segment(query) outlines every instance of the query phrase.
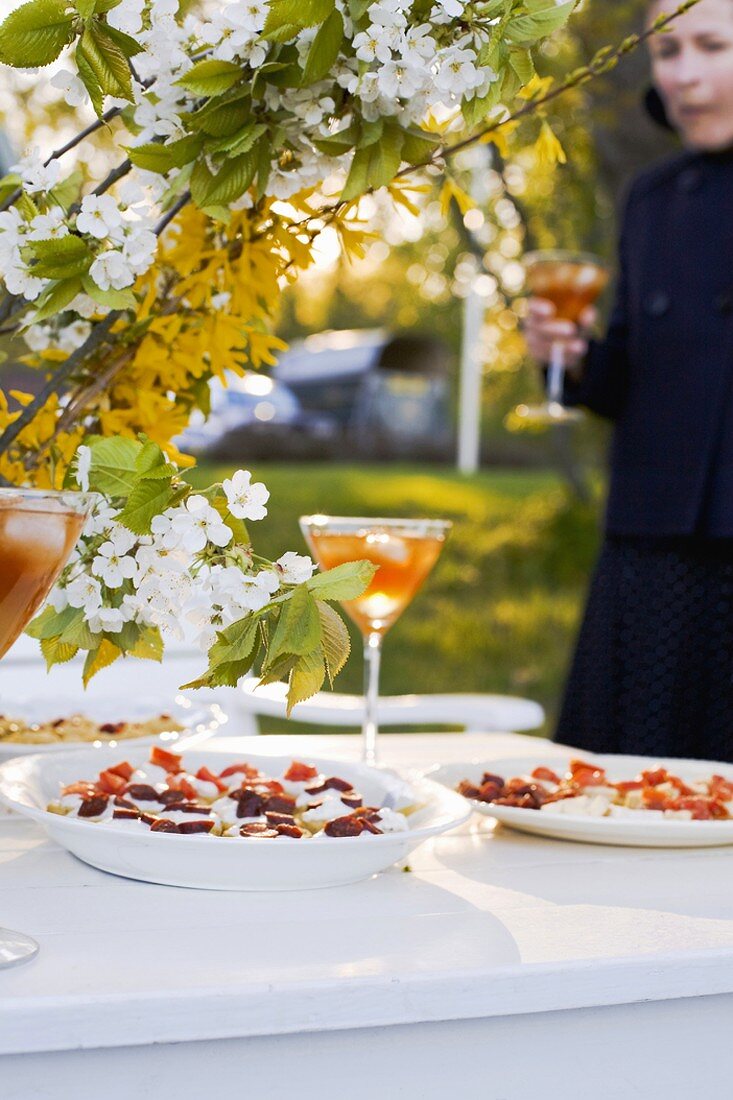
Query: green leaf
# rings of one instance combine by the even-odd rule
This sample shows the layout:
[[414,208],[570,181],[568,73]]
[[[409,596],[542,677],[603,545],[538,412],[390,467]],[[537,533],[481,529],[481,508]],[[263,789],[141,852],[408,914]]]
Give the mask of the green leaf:
[[83,610],[78,609],[78,614],[66,628],[63,633],[63,640],[76,645],[81,648],[87,649],[91,649],[97,646],[99,639],[99,635],[93,634],[86,620]]
[[192,161],[196,159],[203,146],[203,137],[199,134],[189,134],[166,146],[165,147],[171,158],[172,165],[181,168]]
[[533,42],[554,32],[565,24],[576,6],[578,0],[568,0],[564,3],[544,6],[535,10],[530,14],[521,15],[514,18],[508,23],[505,31],[507,39],[513,42]]
[[104,91],[85,53],[81,48],[80,42],[75,49],[75,61],[78,73],[90,97],[93,108],[97,117],[101,118],[104,112]]
[[101,492],[111,496],[127,496],[139,478],[136,465],[137,456],[142,447],[141,443],[134,439],[118,436],[104,438],[96,437],[88,441],[92,454],[89,475],[90,490]]
[[73,0],[74,6],[81,18],[86,20],[94,14],[95,8],[95,0]]
[[371,582],[378,568],[374,563],[364,560],[345,563],[327,571],[315,575],[306,582],[307,589],[319,600],[348,600],[356,598],[364,592]]
[[168,479],[146,479],[139,482],[130,491],[124,507],[117,517],[118,522],[133,532],[140,535],[146,535],[150,533],[152,519],[168,507],[171,500],[170,476]]
[[194,202],[200,207],[227,204],[242,195],[252,183],[257,167],[257,157],[252,150],[224,163],[216,175],[212,174],[204,162],[200,161],[195,165],[191,178],[191,192]]
[[319,691],[323,685],[326,674],[326,669],[322,648],[319,646],[313,650],[301,656],[295,665],[290,675],[287,697],[287,708],[286,713],[289,718],[294,705],[311,697]]
[[321,642],[326,670],[331,686],[335,677],[344,666],[350,654],[351,646],[349,634],[345,624],[340,615],[327,603],[317,599],[317,605],[321,626]]
[[64,0],[31,0],[10,13],[0,26],[0,62],[13,67],[41,67],[52,63],[75,36],[73,14],[66,10],[67,6]]
[[269,13],[263,31],[262,38],[284,41],[295,36],[300,29],[324,23],[334,9],[334,0],[271,0]]
[[535,68],[531,52],[530,50],[511,50],[509,56],[509,62],[517,76],[523,85],[528,84],[535,74]]
[[124,147],[132,164],[141,169],[161,174],[165,174],[172,168],[174,163],[170,148],[159,143],[146,143],[138,146]]
[[30,623],[25,632],[29,636],[39,640],[50,638],[60,635],[75,623],[77,619],[83,619],[83,613],[81,609],[69,607],[57,612],[53,607],[49,606]]
[[352,160],[346,181],[340,197],[344,202],[356,198],[368,189],[368,179],[370,159],[370,153],[368,148],[357,149]]
[[69,235],[62,238],[32,242],[30,246],[37,262],[32,267],[33,274],[41,278],[58,279],[66,279],[85,274],[89,269],[94,257],[86,241],[74,235]]
[[41,639],[40,647],[45,660],[48,672],[56,664],[66,663],[74,657],[78,651],[78,646],[63,641],[58,637]]
[[132,37],[105,22],[104,29],[105,33],[120,50],[126,58],[130,58],[142,52],[144,48]]
[[296,663],[300,660],[299,656],[291,654],[287,654],[275,661],[264,665],[258,682],[258,686],[264,686],[271,683],[283,681],[288,678]]
[[366,147],[375,143],[381,140],[385,125],[384,119],[380,118],[373,120],[362,119],[360,130],[360,139],[358,143],[359,147]]
[[18,201],[18,208],[25,220],[32,220],[39,212],[38,208],[32,198],[28,194],[24,192]]
[[138,304],[134,293],[131,289],[115,290],[103,290],[97,286],[90,276],[85,276],[82,281],[84,292],[100,305],[117,310],[136,309]]
[[19,173],[7,173],[0,181],[0,203],[4,203],[7,198],[22,186],[22,181]]
[[234,156],[250,151],[258,140],[267,130],[267,125],[250,123],[240,132],[221,139],[207,142],[207,150],[211,153],[226,152]]
[[215,138],[221,138],[239,134],[251,120],[251,101],[248,93],[236,88],[222,99],[214,98],[185,119],[189,127]]
[[83,681],[85,688],[91,679],[97,672],[110,665],[121,655],[122,651],[107,638],[103,638],[99,645],[94,649],[90,650],[85,661],[82,674]]
[[175,83],[199,96],[217,96],[227,91],[240,80],[243,74],[240,66],[229,61],[210,59],[205,59],[195,64],[179,79]]
[[132,101],[133,97],[129,64],[120,47],[113,42],[99,23],[93,22],[85,28],[76,51],[77,57],[81,54],[95,78],[103,94],[126,99]]
[[405,131],[402,148],[402,158],[410,164],[421,164],[430,158],[440,143],[440,139],[438,135],[426,132],[419,129],[410,129]]
[[54,201],[66,209],[79,198],[80,190],[84,180],[83,174],[81,170],[77,168],[72,171],[67,177],[53,187],[50,193],[53,197]]
[[348,4],[349,12],[353,21],[356,23],[365,15],[373,0],[348,0]]
[[152,479],[171,478],[176,472],[176,467],[169,463],[161,447],[156,443],[141,436],[143,445],[136,459],[136,468],[141,478]]
[[258,617],[250,614],[219,633],[217,640],[209,651],[209,667],[202,677],[181,686],[188,688],[222,686],[235,686],[242,677],[251,669],[259,645],[258,630]]
[[143,629],[138,640],[133,648],[129,650],[128,656],[140,659],[146,659],[158,661],[162,661],[164,650],[164,646],[160,630],[156,627],[148,626]]
[[339,11],[334,9],[320,27],[309,49],[303,72],[302,82],[305,86],[312,84],[322,79],[329,74],[338,56],[344,37],[343,19]]
[[293,589],[290,597],[283,605],[269,646],[269,661],[273,662],[284,654],[304,655],[314,649],[320,642],[321,629],[317,605],[304,583]]
[[63,311],[66,306],[82,291],[82,280],[77,276],[54,282],[44,290],[37,300],[36,309],[31,318],[32,322],[36,323]]

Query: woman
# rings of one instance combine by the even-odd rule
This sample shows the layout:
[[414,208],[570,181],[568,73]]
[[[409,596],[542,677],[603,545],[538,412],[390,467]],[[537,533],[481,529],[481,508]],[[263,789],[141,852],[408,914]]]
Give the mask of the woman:
[[[617,298],[604,341],[588,341],[585,333],[595,319],[592,310],[584,315],[585,329],[554,319],[551,302],[530,300],[525,334],[531,354],[547,362],[551,343],[560,340],[577,369],[566,396],[615,422],[605,540],[593,579],[558,726],[557,739],[587,750],[733,760],[733,0],[703,0],[649,43],[657,104],[683,141],[685,153],[642,174],[630,189],[622,228]],[[670,6],[668,0],[657,0],[648,7],[650,20]]]

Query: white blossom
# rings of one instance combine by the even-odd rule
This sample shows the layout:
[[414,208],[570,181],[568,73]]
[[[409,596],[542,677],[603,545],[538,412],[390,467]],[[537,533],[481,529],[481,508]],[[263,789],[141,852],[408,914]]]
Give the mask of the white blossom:
[[227,546],[232,538],[232,530],[224,524],[220,515],[208,502],[205,497],[198,495],[190,495],[182,505],[176,509],[172,521],[172,527],[178,536],[182,547],[190,553],[198,553],[210,542],[219,547]]
[[54,239],[59,239],[68,235],[69,230],[66,224],[64,211],[58,207],[51,207],[47,213],[37,215],[30,221],[27,239],[31,241],[36,241]]
[[135,275],[130,264],[121,251],[113,250],[108,250],[97,256],[90,268],[89,274],[99,288],[104,291],[112,289],[120,290],[130,286],[135,282]]
[[142,15],[145,4],[143,0],[122,0],[119,4],[107,13],[107,21],[109,25],[131,36],[136,36],[142,28],[143,23]]
[[82,199],[80,211],[77,216],[76,225],[78,231],[89,234],[98,239],[106,239],[110,232],[121,225],[122,217],[118,204],[112,196],[108,194],[98,195],[87,195]]
[[89,490],[89,475],[91,467],[92,455],[90,447],[82,445],[77,448],[74,466],[75,476],[80,489],[85,492]]
[[39,148],[33,145],[27,152],[20,162],[12,166],[9,171],[19,173],[25,190],[30,193],[42,192],[51,190],[57,184],[61,170],[61,166],[58,160],[52,160],[46,165],[43,157]]
[[64,92],[64,99],[69,106],[76,107],[82,106],[88,102],[89,96],[84,84],[74,72],[63,68],[55,72],[50,81],[52,86]]
[[69,605],[73,607],[82,608],[87,616],[95,614],[102,605],[101,583],[94,577],[84,573],[73,580],[67,585],[66,590]]
[[262,519],[267,515],[266,503],[270,495],[263,483],[251,483],[251,472],[243,470],[238,470],[233,474],[232,478],[223,480],[223,488],[230,512],[235,518],[254,521]]
[[111,539],[101,545],[91,567],[93,574],[101,579],[108,588],[115,589],[120,587],[126,579],[133,580],[137,577],[138,568],[134,557],[124,554],[118,547],[117,542]]
[[296,585],[304,582],[311,578],[315,567],[312,559],[308,556],[289,551],[280,557],[275,564],[281,573],[283,583]]

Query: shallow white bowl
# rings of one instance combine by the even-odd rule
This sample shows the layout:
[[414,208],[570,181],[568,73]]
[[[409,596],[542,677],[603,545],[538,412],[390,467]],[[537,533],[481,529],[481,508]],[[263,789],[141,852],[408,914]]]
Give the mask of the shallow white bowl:
[[3,692],[0,696],[0,713],[32,723],[40,723],[77,713],[83,714],[101,723],[123,721],[142,721],[166,713],[185,728],[180,731],[166,730],[154,735],[116,740],[107,739],[91,742],[72,741],[44,744],[0,741],[0,761],[28,754],[38,755],[73,752],[81,749],[98,751],[107,747],[124,752],[126,746],[137,747],[159,744],[177,750],[199,744],[215,734],[228,719],[217,705],[203,705],[192,696],[182,692],[175,695],[149,695],[131,699],[129,695],[111,694],[98,698],[85,696],[80,687],[79,693],[36,697],[12,697]]
[[[408,817],[409,831],[347,838],[289,839],[228,838],[143,832],[50,813],[44,807],[59,794],[59,785],[96,776],[100,769],[126,759],[134,766],[143,766],[149,757],[145,751],[120,745],[116,750],[82,750],[61,754],[26,756],[0,764],[0,800],[10,808],[38,822],[54,840],[88,864],[122,876],[166,885],[223,890],[294,890],[340,885],[364,879],[404,858],[425,839],[458,826],[470,817],[470,807],[461,796],[419,776],[407,785],[422,808]],[[355,763],[307,757],[323,773],[350,779],[369,805],[382,806],[406,791],[406,782],[394,773]],[[243,754],[186,752],[183,765],[194,771],[206,764],[218,770],[243,759]],[[281,774],[293,757],[247,754],[246,760],[270,774]]]
[[[650,815],[631,819],[563,815],[559,813],[504,806],[465,799],[475,811],[522,832],[553,838],[608,845],[663,848],[719,846],[733,844],[733,819],[720,821],[687,821]],[[614,782],[632,779],[638,772],[663,766],[687,781],[719,774],[733,781],[733,764],[695,760],[617,755],[597,755],[578,751],[562,756],[536,756],[497,760],[472,761],[438,766],[429,770],[425,775],[453,791],[463,778],[476,783],[487,770],[505,778],[531,773],[536,767],[545,766],[560,774],[566,770],[570,759],[579,757],[606,769],[610,780]]]

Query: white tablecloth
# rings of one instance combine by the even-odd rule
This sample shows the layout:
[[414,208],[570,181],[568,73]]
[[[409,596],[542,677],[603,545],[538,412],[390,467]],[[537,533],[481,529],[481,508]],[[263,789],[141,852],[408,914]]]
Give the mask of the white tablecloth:
[[[35,826],[16,818],[0,822],[0,923],[35,935],[42,947],[36,962],[0,973],[0,1092],[2,1100],[75,1097],[79,1074],[105,1074],[104,1098],[170,1094],[189,1085],[199,1097],[216,1065],[217,1094],[224,1088],[220,1068],[231,1076],[226,1092],[236,1097],[235,1080],[265,1089],[268,1071],[287,1074],[287,1091],[308,1098],[394,1096],[445,1097],[445,1090],[483,1080],[488,1100],[519,1100],[538,1095],[537,1058],[572,1059],[577,1044],[582,1065],[595,1058],[594,1076],[631,1059],[634,1081],[645,1088],[644,1046],[664,1038],[675,1070],[669,1091],[644,1095],[684,1096],[687,1053],[697,1064],[697,1085],[724,1059],[733,1003],[733,849],[665,850],[609,848],[532,838],[497,829],[483,818],[425,844],[412,856],[410,874],[396,868],[372,880],[336,889],[287,894],[219,893],[168,888],[116,878],[82,864],[51,842]],[[547,753],[547,746],[525,735],[393,735],[382,739],[386,765],[428,767],[432,762]],[[357,756],[356,737],[227,739],[221,749]],[[303,1091],[291,1077],[303,1060],[324,1076]],[[585,1095],[561,1090],[570,1062],[559,1061],[556,1084],[543,1083],[545,1097]],[[595,1098],[620,1096],[610,1080],[590,1089]],[[529,1058],[529,1076],[510,1067]],[[501,1069],[501,1087],[487,1087]]]

